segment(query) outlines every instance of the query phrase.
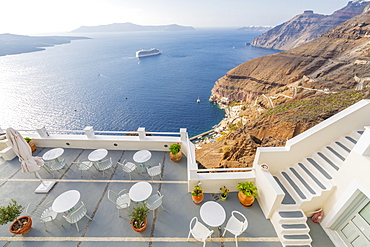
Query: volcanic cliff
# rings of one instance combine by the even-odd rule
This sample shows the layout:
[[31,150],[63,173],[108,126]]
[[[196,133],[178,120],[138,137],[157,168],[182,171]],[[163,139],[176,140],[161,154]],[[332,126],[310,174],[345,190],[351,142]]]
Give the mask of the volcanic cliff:
[[363,10],[370,1],[351,1],[343,8],[330,15],[317,14],[310,10],[304,11],[304,13],[296,16],[290,20],[282,24],[277,26],[265,33],[255,38],[252,43],[253,46],[283,50],[288,50],[299,46],[320,37],[323,34],[351,18],[363,12]]
[[241,167],[252,164],[257,146],[282,146],[288,140],[361,99],[369,97],[370,83],[370,7],[366,7],[363,13],[349,20],[315,40],[291,50],[251,60],[231,70],[216,82],[212,91],[211,100],[231,107],[237,105],[241,106],[239,116],[231,121],[215,142],[203,145],[197,151],[197,160],[206,167]]

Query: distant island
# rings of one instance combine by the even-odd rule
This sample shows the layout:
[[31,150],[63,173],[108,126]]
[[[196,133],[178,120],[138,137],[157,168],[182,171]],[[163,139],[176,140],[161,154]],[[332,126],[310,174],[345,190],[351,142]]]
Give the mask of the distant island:
[[184,31],[195,30],[193,27],[189,26],[182,26],[175,24],[168,25],[150,26],[144,26],[131,23],[126,22],[128,23],[115,23],[106,25],[92,26],[82,26],[70,32],[73,33],[83,33],[104,32],[126,32],[147,31]]
[[50,47],[55,45],[69,43],[73,40],[84,39],[90,39],[86,37],[62,36],[28,36],[5,33],[6,34],[0,34],[0,56],[12,55],[17,54],[26,53],[45,50],[44,46],[45,47]]
[[265,32],[268,31],[274,27],[271,26],[245,26],[236,30],[243,31],[261,31]]

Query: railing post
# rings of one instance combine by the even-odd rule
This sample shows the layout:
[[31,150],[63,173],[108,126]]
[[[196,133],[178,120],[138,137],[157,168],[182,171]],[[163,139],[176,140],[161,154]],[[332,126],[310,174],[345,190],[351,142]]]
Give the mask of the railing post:
[[46,129],[45,127],[40,127],[42,128],[36,128],[36,130],[40,136],[40,137],[45,138],[49,136],[49,134]]
[[186,128],[180,128],[180,134],[181,142],[186,143],[188,139],[187,130]]
[[94,131],[92,126],[86,126],[84,130],[86,135],[88,139],[94,139],[95,137]]
[[146,136],[145,133],[145,128],[143,127],[139,127],[138,130],[139,140],[144,140]]
[[365,126],[365,130],[363,134],[361,136],[352,150],[356,152],[361,155],[366,156],[370,156],[370,126]]

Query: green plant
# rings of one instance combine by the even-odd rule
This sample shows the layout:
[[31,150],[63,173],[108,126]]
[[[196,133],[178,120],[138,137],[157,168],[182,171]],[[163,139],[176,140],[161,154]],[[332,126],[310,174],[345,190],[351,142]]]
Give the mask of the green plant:
[[221,197],[226,197],[228,195],[229,191],[229,189],[225,186],[224,186],[220,188],[221,194],[220,193]]
[[191,192],[192,196],[199,196],[203,194],[203,191],[199,184],[198,184],[193,188],[195,189]]
[[236,188],[241,191],[244,195],[249,196],[258,197],[257,188],[254,184],[254,182],[245,182],[243,183],[238,183],[238,186]]
[[[17,219],[24,209],[24,207],[23,206],[18,204],[14,199],[11,199],[11,202],[9,202],[8,206],[0,206],[0,225],[3,225],[18,219]],[[21,224],[19,221],[18,222]]]
[[28,137],[23,138],[25,139],[28,144],[32,139]]
[[148,214],[149,210],[144,203],[133,208],[133,212],[129,215],[129,218],[131,218],[131,221],[133,225],[136,229],[142,228],[144,224],[147,217],[147,212]]
[[169,149],[172,154],[175,155],[180,151],[181,147],[182,146],[178,143],[172,143],[174,144],[170,145]]

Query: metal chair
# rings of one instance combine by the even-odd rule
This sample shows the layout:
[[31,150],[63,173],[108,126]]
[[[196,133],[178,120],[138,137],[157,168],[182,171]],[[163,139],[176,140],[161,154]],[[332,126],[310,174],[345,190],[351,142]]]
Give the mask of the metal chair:
[[79,208],[74,210],[66,215],[63,215],[67,222],[71,224],[75,224],[78,232],[79,232],[78,221],[82,219],[85,215],[88,219],[92,220],[92,218],[87,215],[87,210],[83,202],[81,200],[81,205]]
[[[228,221],[223,234],[222,236],[224,236],[226,232],[227,231],[228,231],[233,234],[234,234],[235,237],[236,247],[238,247],[237,238],[237,236],[241,235],[247,228],[248,226],[248,221],[245,216],[241,213],[237,211],[232,211],[230,219]],[[241,220],[240,220],[235,216],[238,215],[243,219]]]
[[80,171],[80,175],[82,178],[82,172],[85,171],[89,171],[93,164],[91,161],[81,161],[77,160],[79,161],[73,162],[71,163],[74,164],[78,166],[78,170]]
[[164,211],[164,209],[162,205],[162,199],[164,195],[160,195],[162,194],[158,191],[156,192],[158,193],[151,196],[150,196],[146,202],[146,207],[151,210],[153,211],[153,216],[154,218],[154,213],[155,209],[157,209],[160,205]]
[[96,169],[100,172],[103,172],[103,177],[105,177],[105,171],[109,169],[110,167],[113,173],[113,166],[112,159],[110,156],[110,158],[96,163],[95,165]]
[[135,171],[137,167],[137,165],[131,162],[127,162],[126,158],[123,162],[124,163],[116,162],[122,167],[123,173],[125,176],[125,172],[129,174],[130,179],[131,181],[131,172]]
[[[190,234],[197,240],[203,242],[203,247],[206,245],[206,240],[209,236],[211,238],[212,233],[213,235],[213,230],[209,230],[206,226],[199,222],[197,217],[195,217],[191,220],[190,225],[190,229],[188,237],[188,240],[189,242]],[[192,224],[195,220],[195,223],[193,227],[192,228]]]
[[108,199],[115,204],[115,205],[118,210],[118,215],[120,218],[120,210],[125,208],[129,208],[131,201],[131,200],[128,193],[124,193],[128,190],[124,189],[117,193],[111,190],[108,190]]
[[[57,213],[53,211],[51,207],[43,206],[32,203],[29,203],[26,208],[26,213],[40,220],[40,222],[44,224],[44,230],[47,231],[46,227],[46,223],[49,222],[56,220],[58,223],[62,225],[56,218],[57,217]],[[45,205],[52,203],[50,202]]]
[[66,163],[64,159],[60,160],[54,160],[47,162],[44,163],[44,164],[47,168],[47,170],[51,171],[54,179],[55,177],[55,173],[53,172],[58,171],[59,171],[65,167]]
[[160,162],[158,166],[149,167],[151,168],[146,167],[147,171],[150,177],[151,175],[152,179],[152,183],[153,182],[153,178],[154,176],[158,176],[159,174],[161,180],[161,174],[162,166]]

